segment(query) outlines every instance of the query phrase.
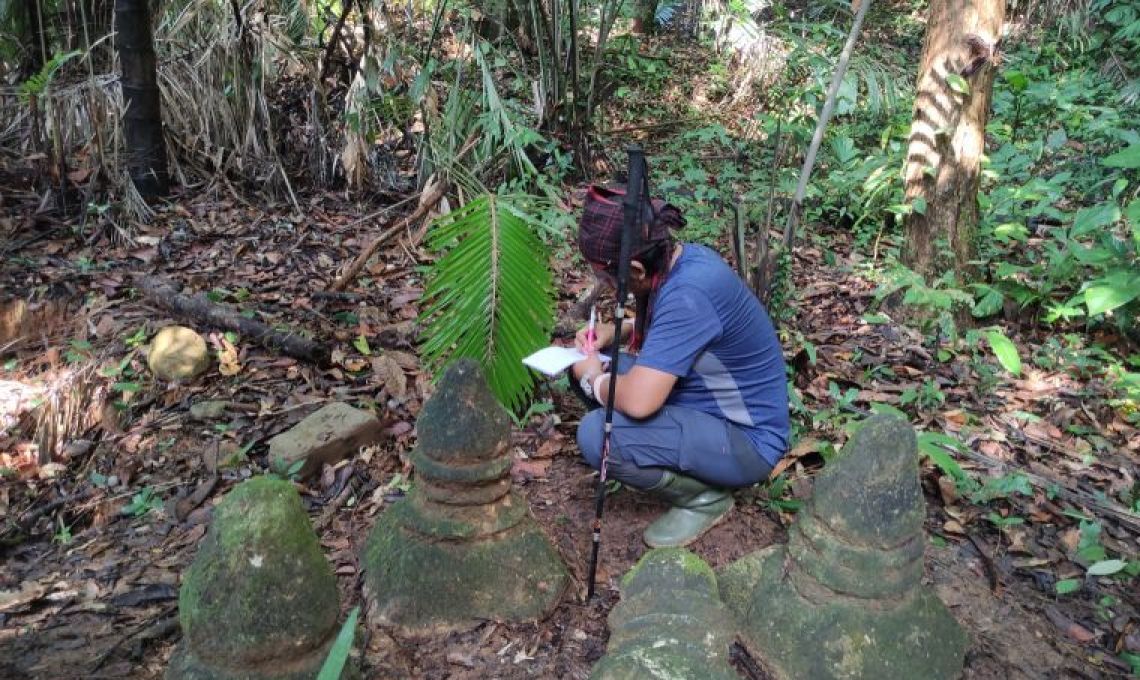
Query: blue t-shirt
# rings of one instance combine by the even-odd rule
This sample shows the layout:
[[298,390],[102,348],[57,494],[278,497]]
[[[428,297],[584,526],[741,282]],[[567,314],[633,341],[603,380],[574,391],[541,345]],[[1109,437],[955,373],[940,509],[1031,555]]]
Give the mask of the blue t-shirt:
[[774,466],[787,450],[789,419],[785,364],[776,332],[763,306],[716,252],[699,244],[683,243],[683,251],[656,294],[645,342],[635,364],[667,372],[679,378],[665,403],[710,413],[735,423],[745,431],[766,461]]

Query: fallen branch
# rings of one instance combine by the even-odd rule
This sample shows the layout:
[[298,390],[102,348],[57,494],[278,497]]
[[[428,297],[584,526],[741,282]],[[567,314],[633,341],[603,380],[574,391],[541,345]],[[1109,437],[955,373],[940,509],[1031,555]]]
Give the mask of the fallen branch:
[[347,268],[342,276],[329,287],[327,291],[343,291],[359,274],[373,254],[386,242],[395,235],[417,221],[424,217],[444,195],[447,190],[447,182],[440,181],[430,186],[421,198],[419,205],[415,211],[406,217],[388,223],[389,227],[373,240],[352,262]]
[[153,277],[144,277],[136,281],[137,287],[151,302],[179,316],[217,328],[236,332],[262,346],[279,351],[289,356],[323,366],[329,364],[330,350],[321,344],[294,333],[277,331],[265,324],[242,316],[234,310],[212,302],[203,292],[193,296],[182,294],[169,282]]

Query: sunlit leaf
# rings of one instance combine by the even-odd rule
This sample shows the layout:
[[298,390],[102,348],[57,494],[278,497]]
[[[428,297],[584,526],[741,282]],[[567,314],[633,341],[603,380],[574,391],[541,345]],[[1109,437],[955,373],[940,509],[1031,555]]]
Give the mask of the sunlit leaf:
[[1116,203],[1106,202],[1097,205],[1082,209],[1076,214],[1070,236],[1076,238],[1085,235],[1115,222],[1120,219],[1121,213]]
[[1028,78],[1021,71],[1015,70],[1003,71],[1003,78],[1009,86],[1012,91],[1016,93],[1020,93],[1026,89],[1029,83]]
[[1102,164],[1109,167],[1113,167],[1129,169],[1140,168],[1140,143],[1133,143],[1132,145],[1107,157],[1102,160]]
[[997,290],[988,286],[983,286],[985,293],[975,303],[971,313],[975,318],[981,318],[993,315],[1001,310],[1004,302],[1004,296]]
[[1123,272],[1116,272],[1099,280],[1084,290],[1084,300],[1090,316],[1102,314],[1127,304],[1140,296],[1140,275]]
[[999,329],[993,329],[986,332],[986,337],[1000,364],[1010,373],[1014,375],[1020,375],[1021,367],[1021,361],[1016,347],[1010,339]]
[[956,440],[943,434],[931,432],[925,432],[918,435],[917,440],[919,452],[928,457],[946,474],[958,481],[966,480],[967,475],[944,447],[950,444],[946,442],[952,442],[954,449],[961,444]]
[[1126,564],[1123,560],[1117,559],[1103,560],[1095,563],[1088,567],[1087,574],[1095,576],[1105,576],[1114,574],[1121,571],[1125,568]]
[[1075,592],[1080,589],[1081,581],[1077,579],[1066,579],[1056,582],[1055,587],[1056,592],[1061,595],[1069,594]]

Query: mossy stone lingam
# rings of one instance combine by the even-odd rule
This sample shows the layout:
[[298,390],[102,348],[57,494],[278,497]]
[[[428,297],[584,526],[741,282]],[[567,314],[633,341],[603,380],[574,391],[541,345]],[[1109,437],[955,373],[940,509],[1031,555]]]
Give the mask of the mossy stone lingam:
[[923,532],[924,504],[919,480],[915,432],[904,420],[878,415],[867,420],[835,459],[816,478],[812,497],[790,526],[788,544],[769,547],[736,561],[719,574],[720,592],[726,604],[736,613],[750,648],[781,680],[916,678],[939,680],[960,676],[968,637],[933,591],[921,584],[925,536]]
[[363,557],[365,592],[372,602],[371,621],[409,635],[438,633],[466,628],[486,620],[525,621],[541,619],[555,607],[570,580],[566,569],[555,549],[530,516],[525,501],[511,489],[510,417],[488,389],[482,370],[473,360],[460,360],[452,364],[440,379],[435,392],[423,406],[417,422],[418,444],[411,457],[415,471],[415,483],[408,497],[382,513],[369,537]]
[[729,664],[729,650],[735,636],[733,619],[719,598],[715,574],[707,564],[694,554],[680,548],[662,548],[648,551],[622,580],[620,603],[611,611],[608,621],[611,632],[606,654],[593,669],[590,680],[679,680],[693,678],[708,680],[732,680],[739,677]]
[[[262,475],[239,484],[218,504],[211,527],[183,581],[179,595],[179,619],[184,639],[174,653],[166,674],[167,680],[311,680],[316,677],[339,630],[339,604],[335,578],[304,511],[298,493],[289,481]],[[355,678],[355,672],[350,668],[340,677]]]

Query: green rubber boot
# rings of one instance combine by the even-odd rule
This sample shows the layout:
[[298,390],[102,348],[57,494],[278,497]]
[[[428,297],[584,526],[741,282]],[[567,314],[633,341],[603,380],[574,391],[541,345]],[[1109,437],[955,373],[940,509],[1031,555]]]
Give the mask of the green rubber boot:
[[666,470],[660,482],[646,491],[668,501],[673,507],[649,525],[642,536],[649,547],[683,547],[690,544],[724,518],[735,502],[729,490],[713,487],[699,480]]

